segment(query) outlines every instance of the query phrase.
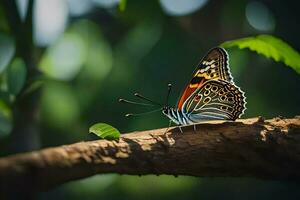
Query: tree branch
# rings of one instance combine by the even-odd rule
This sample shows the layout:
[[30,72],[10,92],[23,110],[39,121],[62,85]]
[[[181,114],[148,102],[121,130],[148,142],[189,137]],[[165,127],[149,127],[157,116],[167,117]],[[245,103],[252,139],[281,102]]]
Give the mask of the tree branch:
[[178,128],[161,129],[123,134],[119,141],[113,141],[101,140],[84,142],[15,155],[0,159],[0,193],[14,189],[33,191],[46,190],[63,183],[101,173],[113,173],[137,175],[154,174],[186,175],[204,177],[252,177],[277,180],[281,179],[300,180],[300,118],[298,117],[292,119],[276,118],[264,121],[260,116],[260,118],[244,119],[233,122],[216,121],[199,124],[195,133],[192,126],[183,127],[184,134],[179,132]]

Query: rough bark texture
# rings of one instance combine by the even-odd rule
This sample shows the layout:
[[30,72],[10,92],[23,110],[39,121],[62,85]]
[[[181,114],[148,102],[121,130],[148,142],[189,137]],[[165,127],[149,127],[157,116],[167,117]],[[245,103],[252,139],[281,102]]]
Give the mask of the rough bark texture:
[[36,191],[45,190],[66,182],[101,173],[113,173],[137,175],[152,174],[189,175],[203,177],[253,177],[277,180],[281,179],[300,180],[300,118],[298,117],[292,119],[276,118],[269,120],[265,120],[258,118],[238,120],[234,122],[214,121],[197,125],[197,132],[193,131],[193,126],[183,127],[183,134],[176,128],[162,129],[124,134],[118,142],[102,140],[83,142],[6,157],[0,159],[0,193],[3,194],[13,188],[13,190]]

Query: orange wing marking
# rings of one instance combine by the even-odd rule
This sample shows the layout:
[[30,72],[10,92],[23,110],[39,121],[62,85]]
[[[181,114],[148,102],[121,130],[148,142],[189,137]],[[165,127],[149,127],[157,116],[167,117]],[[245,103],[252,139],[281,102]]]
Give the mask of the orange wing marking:
[[187,98],[198,88],[207,80],[202,78],[199,83],[191,84],[188,85],[185,90],[178,103],[177,108],[180,109],[182,108],[182,106]]

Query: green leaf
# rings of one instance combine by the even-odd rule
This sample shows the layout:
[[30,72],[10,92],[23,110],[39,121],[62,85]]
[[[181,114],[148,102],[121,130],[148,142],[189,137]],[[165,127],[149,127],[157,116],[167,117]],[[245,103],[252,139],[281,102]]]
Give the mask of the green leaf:
[[13,57],[13,56],[15,53],[15,44],[14,40],[10,36],[2,34],[0,34],[0,73],[2,73],[6,68],[10,62]]
[[1,139],[5,137],[10,134],[10,133],[12,129],[12,111],[11,109],[4,101],[0,100],[0,139]]
[[20,92],[24,85],[26,80],[26,77],[27,73],[25,64],[23,60],[19,58],[15,58],[12,63],[9,67],[7,72],[8,84],[8,89],[10,93],[16,95]]
[[36,79],[38,80],[34,80],[26,89],[23,94],[26,95],[34,92],[41,88],[44,84],[45,82],[45,80],[41,79]]
[[92,133],[93,133],[103,139],[111,140],[115,140],[119,139],[120,135],[120,132],[115,128],[110,125],[103,123],[98,123],[96,124],[95,124],[89,128],[89,132]]
[[233,47],[237,47],[241,49],[248,48],[251,50],[256,52],[268,58],[271,58],[277,62],[282,62],[286,65],[292,68],[298,73],[300,74],[300,54],[288,44],[286,43],[282,40],[273,36],[269,35],[258,35],[258,36],[243,38],[225,42],[221,44],[222,47],[227,48]]
[[120,12],[121,11],[125,11],[127,0],[120,0],[119,5]]

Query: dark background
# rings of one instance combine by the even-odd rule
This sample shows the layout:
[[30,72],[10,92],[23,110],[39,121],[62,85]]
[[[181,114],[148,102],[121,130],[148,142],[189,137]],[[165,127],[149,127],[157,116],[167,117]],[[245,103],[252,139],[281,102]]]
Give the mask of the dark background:
[[[119,10],[117,1],[109,0],[50,0],[36,0],[33,9],[33,49],[36,66],[43,75],[38,101],[33,103],[37,106],[37,121],[34,125],[34,134],[25,134],[16,137],[12,134],[14,118],[0,119],[0,155],[5,156],[13,153],[77,142],[92,139],[87,130],[93,123],[102,122],[110,124],[119,129],[122,133],[164,127],[168,126],[168,120],[159,112],[137,118],[125,118],[123,114],[148,111],[148,108],[121,104],[117,101],[120,97],[136,100],[132,93],[138,92],[159,102],[164,102],[168,83],[172,83],[174,87],[171,96],[171,105],[175,105],[180,93],[201,57],[211,48],[229,40],[261,34],[271,34],[280,38],[299,51],[300,49],[299,9],[297,1],[266,0],[262,1],[232,0],[173,0],[151,1],[128,0],[125,11]],[[101,175],[65,184],[53,190],[39,194],[41,199],[197,199],[300,199],[300,184],[293,182],[262,181],[251,178],[206,178],[159,176],[121,176],[113,175]],[[269,118],[277,116],[292,117],[300,114],[300,77],[295,71],[281,63],[277,63],[248,50],[241,50],[232,47],[229,51],[231,70],[236,84],[242,88],[247,98],[247,109],[243,118],[262,116]],[[9,11],[1,4],[0,33],[12,34],[6,16]],[[18,0],[21,16],[27,1]],[[7,112],[13,112],[14,106],[6,106]]]

